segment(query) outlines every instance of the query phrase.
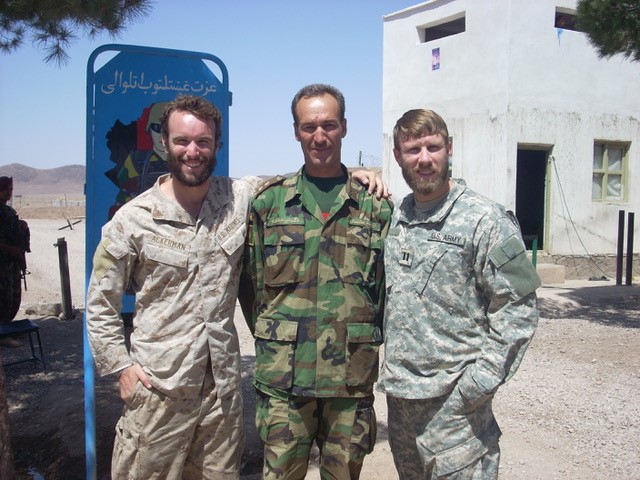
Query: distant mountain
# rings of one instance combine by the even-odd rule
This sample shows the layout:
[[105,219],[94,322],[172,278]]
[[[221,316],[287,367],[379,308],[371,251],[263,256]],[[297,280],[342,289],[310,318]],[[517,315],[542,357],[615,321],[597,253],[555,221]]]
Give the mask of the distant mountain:
[[83,165],[71,165],[48,169],[39,169],[16,163],[8,165],[0,166],[0,176],[8,176],[13,177],[14,185],[14,195],[56,195],[65,194],[77,196],[83,194],[86,175],[86,167]]

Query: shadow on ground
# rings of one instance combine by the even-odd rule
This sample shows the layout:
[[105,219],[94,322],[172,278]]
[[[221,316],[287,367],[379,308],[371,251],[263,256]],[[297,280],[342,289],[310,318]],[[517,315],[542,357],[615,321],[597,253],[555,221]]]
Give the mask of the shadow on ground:
[[[41,363],[25,362],[5,367],[7,401],[9,406],[11,440],[16,470],[20,479],[79,480],[87,478],[85,455],[84,369],[82,331],[82,316],[79,312],[72,320],[61,320],[57,317],[31,318],[39,326],[47,369],[44,374]],[[110,465],[115,425],[120,415],[123,404],[119,397],[117,381],[113,376],[95,377],[95,421],[97,480],[110,480]],[[241,479],[252,480],[261,478],[262,452],[254,425],[255,397],[251,383],[254,357],[245,355],[242,359],[242,387],[245,404],[246,445],[242,463]],[[28,338],[21,338],[22,347],[0,349],[1,363],[10,363],[31,357]]]
[[[632,328],[640,328],[640,287],[623,285],[619,286],[614,283],[612,285],[592,286],[587,286],[579,288],[543,287],[539,290],[539,297],[538,304],[541,317],[554,320],[571,319],[582,319],[599,324]],[[548,294],[545,290],[549,291],[553,288],[554,294]]]

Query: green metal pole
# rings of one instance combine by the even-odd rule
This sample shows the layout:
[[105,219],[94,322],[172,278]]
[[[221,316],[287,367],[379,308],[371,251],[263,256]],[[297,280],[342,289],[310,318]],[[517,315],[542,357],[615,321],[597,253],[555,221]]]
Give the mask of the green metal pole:
[[537,237],[532,240],[532,263],[534,267],[535,268],[537,264]]

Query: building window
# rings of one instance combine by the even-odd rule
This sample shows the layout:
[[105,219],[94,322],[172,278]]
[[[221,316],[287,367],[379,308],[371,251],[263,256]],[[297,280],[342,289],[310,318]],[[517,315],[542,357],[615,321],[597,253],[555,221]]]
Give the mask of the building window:
[[596,201],[610,200],[617,201],[622,201],[627,199],[626,189],[627,179],[627,168],[629,143],[596,141],[594,145],[592,186],[592,199]]
[[576,31],[581,31],[577,26],[577,19],[576,12],[560,7],[556,7],[555,20],[554,27],[562,29]]
[[422,27],[421,38],[422,42],[424,43],[450,36],[465,32],[466,28],[465,12],[446,19],[439,20],[438,23],[425,26]]

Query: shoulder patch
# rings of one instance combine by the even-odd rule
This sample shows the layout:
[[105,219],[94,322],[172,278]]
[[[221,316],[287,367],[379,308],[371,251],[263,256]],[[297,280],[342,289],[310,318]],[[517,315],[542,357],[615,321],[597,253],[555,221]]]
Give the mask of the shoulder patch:
[[496,267],[499,268],[519,255],[525,252],[524,246],[518,237],[512,236],[495,247],[489,252],[489,258]]

